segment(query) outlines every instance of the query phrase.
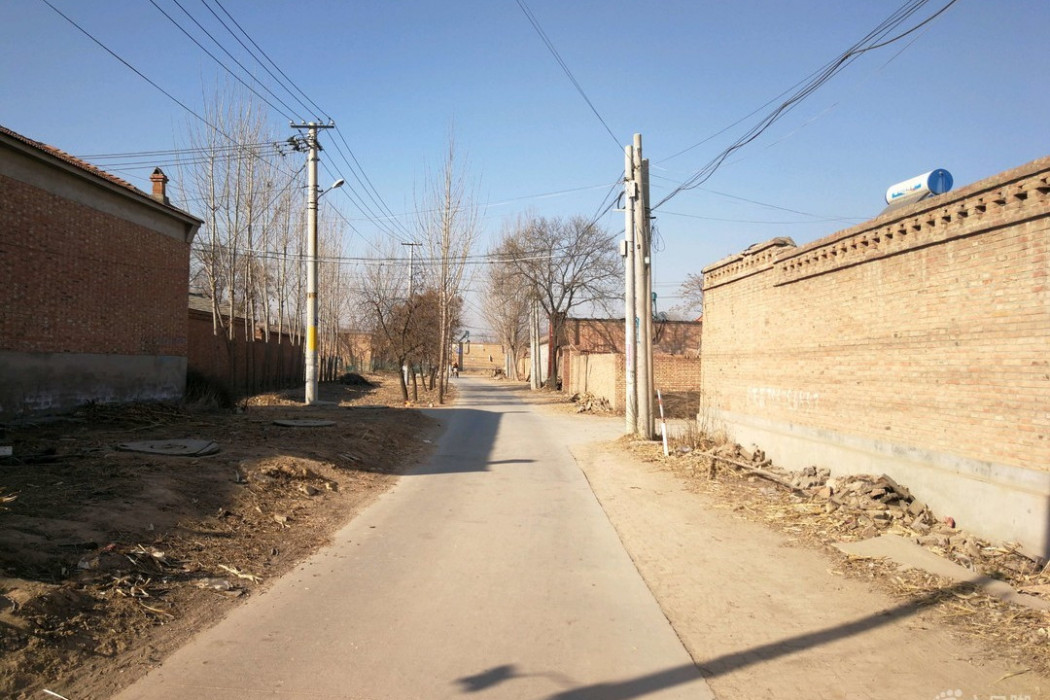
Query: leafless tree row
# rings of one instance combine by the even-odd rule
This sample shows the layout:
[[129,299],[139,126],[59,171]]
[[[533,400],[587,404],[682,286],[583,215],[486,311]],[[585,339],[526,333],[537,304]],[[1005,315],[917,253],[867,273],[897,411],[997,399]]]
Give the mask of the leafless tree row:
[[[221,89],[208,101],[204,117],[218,129],[202,125],[190,129],[187,139],[194,157],[180,168],[178,181],[183,187],[183,198],[205,219],[191,251],[191,289],[210,299],[215,333],[225,339],[229,351],[238,335],[250,344],[259,339],[280,344],[288,337],[301,345],[304,330],[306,242],[305,238],[304,153],[282,153],[275,144],[265,142],[273,131],[258,103]],[[341,233],[334,222],[322,220],[319,232],[320,283],[329,292],[320,298],[319,327],[323,330],[319,341],[323,371],[334,369],[324,358],[333,356],[338,341],[337,330],[346,317],[344,300],[349,297],[349,277],[332,261],[341,255]],[[236,353],[229,352],[231,379],[237,375]],[[248,352],[246,362],[255,355]]]
[[[178,174],[185,200],[194,202],[205,221],[194,244],[191,287],[211,300],[215,333],[226,339],[228,349],[239,336],[250,344],[257,338],[280,343],[287,337],[302,343],[306,299],[305,152],[285,152],[266,140],[272,131],[259,104],[228,90],[215,92],[204,117],[219,129],[202,126],[191,130],[187,138],[195,156]],[[368,332],[372,360],[408,370],[400,372],[403,398],[418,398],[420,381],[443,403],[449,369],[461,332],[465,293],[479,226],[478,207],[451,135],[439,170],[428,173],[416,204],[415,232],[422,254],[417,266],[407,264],[399,242],[387,240],[383,260],[353,270],[339,261],[351,256],[344,248],[344,222],[322,204],[319,217],[319,327],[320,380],[332,380],[341,368],[334,359],[360,353],[359,331]],[[504,230],[501,240],[485,257],[485,288],[479,300],[486,320],[512,360],[507,369],[518,379],[519,361],[527,346],[529,312],[541,308],[552,338],[560,338],[565,316],[581,308],[597,309],[620,297],[621,266],[613,237],[592,222],[579,217],[564,219],[525,216]],[[557,353],[549,353],[548,378],[557,378]]]

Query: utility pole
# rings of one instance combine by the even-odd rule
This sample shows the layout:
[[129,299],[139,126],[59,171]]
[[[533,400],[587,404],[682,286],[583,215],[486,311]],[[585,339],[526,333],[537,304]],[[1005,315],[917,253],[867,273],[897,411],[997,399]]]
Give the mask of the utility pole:
[[540,360],[539,323],[539,301],[534,297],[531,303],[530,326],[530,362],[531,366],[530,375],[530,388],[537,391],[541,386],[541,376],[540,378],[542,364]]
[[[640,256],[642,260],[643,278],[637,282],[641,287],[638,292],[641,334],[639,363],[645,362],[644,382],[639,378],[640,395],[644,392],[645,402],[639,401],[639,419],[640,431],[645,439],[651,439],[655,434],[655,380],[653,366],[653,322],[651,247],[651,225],[649,187],[649,159],[641,159],[640,177],[641,191],[638,200],[638,208],[641,213],[639,227],[641,235]],[[640,144],[637,155],[641,156]]]
[[625,151],[624,190],[625,238],[622,253],[624,260],[625,282],[625,434],[634,435],[637,428],[636,338],[635,287],[634,267],[635,247],[634,205],[637,195],[637,184],[634,178],[634,157],[633,146],[627,145]]
[[623,250],[625,277],[625,429],[627,434],[636,434],[650,440],[654,433],[653,408],[654,389],[652,355],[652,309],[651,252],[649,216],[648,161],[642,157],[642,139],[640,134],[634,134],[633,145],[625,146],[625,238]]
[[317,214],[319,195],[317,180],[317,167],[320,148],[317,137],[318,129],[335,128],[333,123],[325,125],[310,122],[303,124],[291,124],[292,128],[307,130],[308,199],[307,212],[308,259],[307,274],[307,312],[305,360],[305,404],[310,405],[317,404],[318,372],[317,316],[318,312],[318,233]]
[[414,251],[415,247],[420,247],[423,243],[413,242],[402,242],[401,245],[409,247],[410,253],[410,267],[409,290],[409,299],[411,300],[414,296]]
[[634,158],[634,179],[640,191],[634,201],[635,209],[635,225],[636,229],[634,255],[635,314],[638,322],[636,364],[638,416],[636,432],[646,439],[651,438],[651,396],[646,331],[646,312],[648,305],[645,297],[647,268],[645,231],[646,233],[646,205],[644,201],[642,143],[641,134],[635,134],[633,154]]

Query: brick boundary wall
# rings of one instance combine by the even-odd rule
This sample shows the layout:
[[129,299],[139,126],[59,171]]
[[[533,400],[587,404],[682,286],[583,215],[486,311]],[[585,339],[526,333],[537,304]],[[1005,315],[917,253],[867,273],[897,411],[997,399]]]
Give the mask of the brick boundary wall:
[[[588,393],[608,400],[614,411],[625,411],[625,359],[622,354],[610,353],[590,353],[568,352],[563,366],[566,371],[563,389],[568,395]],[[654,357],[654,385],[663,393],[699,390],[701,383],[700,371],[701,365],[699,359],[678,356],[658,355]]]
[[1050,158],[1044,158],[967,187],[911,205],[801,247],[778,238],[705,268],[702,421],[722,427],[738,442],[757,445],[778,463],[791,469],[820,464],[836,473],[885,472],[908,486],[941,515],[952,515],[959,525],[993,539],[1019,542],[1035,554],[1050,555],[1050,293],[1046,282],[1050,266]]
[[[303,346],[286,334],[280,337],[273,332],[269,343],[259,337],[250,344],[245,340],[243,325],[238,325],[232,344],[234,371],[231,375],[230,352],[223,336],[215,335],[212,314],[190,308],[188,320],[188,369],[219,382],[239,398],[263,391],[285,388],[305,383],[305,360]],[[239,324],[243,324],[243,319],[236,319]]]

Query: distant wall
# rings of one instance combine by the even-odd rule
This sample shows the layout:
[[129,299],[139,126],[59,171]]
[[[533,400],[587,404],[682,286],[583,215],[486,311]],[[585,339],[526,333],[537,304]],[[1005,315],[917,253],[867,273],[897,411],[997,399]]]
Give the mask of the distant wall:
[[[246,340],[243,326],[238,326],[233,340],[228,342],[223,335],[215,335],[212,314],[190,309],[188,323],[188,369],[220,382],[240,397],[263,391],[284,388],[305,382],[305,357],[303,347],[287,335],[271,334],[269,342],[264,341],[261,336],[250,343]],[[329,379],[334,377],[325,376],[320,379]],[[244,324],[239,318],[235,323]]]
[[705,418],[722,424],[739,442],[759,444],[777,463],[794,468],[820,463],[836,472],[885,472],[912,487],[919,497],[966,528],[1000,540],[1017,540],[1043,555],[1050,554],[1050,291],[1050,157],[967,187],[905,208],[799,248],[779,238],[705,268],[705,306],[702,363]]
[[563,390],[570,396],[577,394],[589,394],[607,399],[614,410],[620,411],[624,410],[625,380],[624,356],[619,354],[592,354],[571,352],[566,355],[563,364]]
[[[623,355],[610,353],[596,354],[569,352],[563,365],[563,389],[571,395],[587,393],[607,399],[613,409],[619,411],[625,410],[625,360]],[[700,364],[699,359],[665,355],[654,356],[654,385],[663,393],[689,391],[698,391],[700,387]]]
[[[625,333],[624,319],[589,319],[567,318],[564,323],[563,334],[560,345],[574,347],[582,352],[601,353],[623,353]],[[653,322],[653,343],[654,353],[658,355],[680,355],[696,357],[700,351],[701,331],[702,323],[695,321],[684,321],[667,320]]]
[[458,356],[454,354],[449,361],[461,360],[461,370],[467,372],[481,372],[490,375],[495,369],[503,370],[506,366],[506,356],[505,347],[498,343],[474,342],[466,342],[459,344],[462,349],[462,354]]

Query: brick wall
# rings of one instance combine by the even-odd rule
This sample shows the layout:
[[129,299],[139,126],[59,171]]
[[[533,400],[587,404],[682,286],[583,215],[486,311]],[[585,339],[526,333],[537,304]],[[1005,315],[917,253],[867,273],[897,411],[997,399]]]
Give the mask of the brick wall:
[[[504,346],[498,343],[474,342],[462,343],[463,349],[461,371],[468,372],[481,372],[490,375],[495,369],[503,370],[506,366],[506,355]],[[457,356],[453,354],[449,361],[457,361]]]
[[0,252],[0,278],[6,280],[0,291],[0,349],[27,352],[186,356],[186,299],[189,264],[188,245],[118,217],[66,199],[0,175]]
[[257,333],[259,337],[252,343],[246,342],[242,319],[237,319],[238,327],[233,340],[228,344],[223,335],[215,335],[212,314],[190,309],[188,321],[188,369],[221,383],[237,396],[251,395],[258,392],[288,387],[305,382],[305,360],[303,347],[286,334],[282,336],[272,332],[269,342],[263,341],[261,331]]
[[[563,390],[570,395],[587,393],[607,399],[614,410],[621,411],[625,410],[625,359],[622,354],[608,353],[583,353],[571,351],[564,355],[563,368]],[[701,368],[699,359],[666,355],[656,355],[653,364],[655,388],[664,393],[699,390],[701,382],[700,372]]]
[[135,188],[63,153],[0,129],[0,277],[4,282],[0,287],[0,418],[66,410],[88,402],[116,402],[178,399],[184,388],[187,356],[186,305],[190,242],[200,222],[192,216],[155,201]]
[[1022,539],[1031,549],[1050,552],[1050,294],[1046,281],[1050,264],[1050,157],[953,192],[922,202],[798,248],[785,239],[771,241],[705,268],[703,383],[707,417],[719,420],[739,439],[752,440],[788,467],[822,462],[836,471],[882,470],[925,491],[927,500],[966,525],[1006,539]]
[[[625,334],[624,319],[586,319],[568,318],[565,322],[561,345],[570,345],[584,352],[601,353],[623,353],[623,347]],[[701,323],[694,321],[658,321],[653,323],[653,338],[654,354],[685,355],[696,357],[699,352],[701,336]]]

